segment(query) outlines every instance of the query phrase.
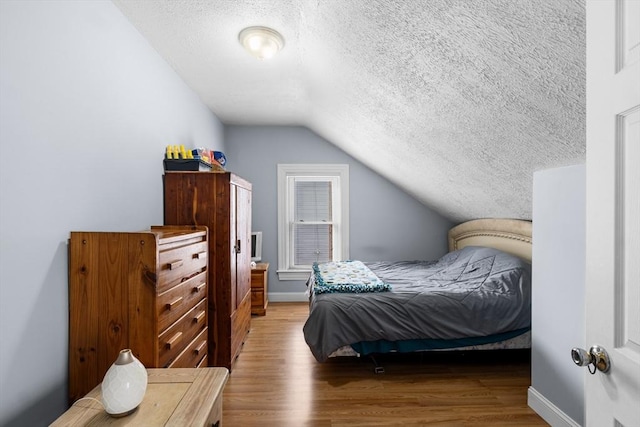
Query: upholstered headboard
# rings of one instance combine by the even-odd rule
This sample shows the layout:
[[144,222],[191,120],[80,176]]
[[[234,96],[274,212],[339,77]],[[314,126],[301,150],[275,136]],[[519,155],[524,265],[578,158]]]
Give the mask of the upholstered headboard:
[[520,257],[530,262],[532,258],[532,224],[530,221],[510,219],[479,219],[469,221],[458,225],[449,230],[448,236],[449,242],[449,250],[452,251],[461,249],[467,246],[482,246],[495,248]]

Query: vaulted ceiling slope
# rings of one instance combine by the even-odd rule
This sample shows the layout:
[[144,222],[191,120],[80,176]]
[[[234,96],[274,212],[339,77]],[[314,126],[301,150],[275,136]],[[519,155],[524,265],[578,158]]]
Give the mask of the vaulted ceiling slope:
[[[220,119],[227,124],[304,125],[412,194],[421,202],[455,221],[490,216],[531,219],[533,171],[583,162],[585,158],[585,0],[113,0],[119,8]],[[286,40],[285,48],[270,61],[258,61],[242,50],[237,38],[241,29],[254,25],[270,26],[280,32]]]

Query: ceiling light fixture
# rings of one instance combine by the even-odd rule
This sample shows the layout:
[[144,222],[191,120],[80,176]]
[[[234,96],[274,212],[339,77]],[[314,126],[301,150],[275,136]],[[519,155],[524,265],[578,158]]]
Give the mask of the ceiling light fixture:
[[254,26],[243,29],[239,34],[238,38],[240,42],[249,53],[260,60],[268,59],[272,57],[284,47],[284,39],[280,33],[270,28],[259,26]]

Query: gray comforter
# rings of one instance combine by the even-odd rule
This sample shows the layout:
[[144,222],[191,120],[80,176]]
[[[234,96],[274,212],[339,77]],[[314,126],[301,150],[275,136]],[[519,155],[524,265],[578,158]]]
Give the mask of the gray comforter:
[[[392,286],[392,291],[377,293],[337,293],[312,295],[309,316],[303,328],[305,339],[316,359],[323,362],[336,349],[356,342],[384,340],[392,341],[422,339],[456,339],[470,337],[482,337],[530,327],[531,321],[531,271],[530,264],[516,257],[494,249],[481,247],[469,247],[449,253],[437,261],[385,262],[371,262],[365,263],[377,276]],[[313,274],[309,281],[308,286],[313,286]]]

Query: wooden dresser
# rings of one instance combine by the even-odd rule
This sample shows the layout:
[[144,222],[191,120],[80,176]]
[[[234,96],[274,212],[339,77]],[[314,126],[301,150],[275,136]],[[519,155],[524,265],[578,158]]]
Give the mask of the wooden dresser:
[[101,382],[107,370],[115,360],[122,349],[130,348],[135,356],[147,367],[190,367],[207,366],[207,301],[208,231],[206,227],[165,227],[159,226],[143,232],[72,232],[69,242],[69,393],[70,403],[83,396]]
[[259,315],[261,316],[265,315],[268,303],[268,273],[269,263],[257,263],[255,268],[251,268],[251,314]]
[[224,368],[203,368],[201,369],[148,369],[148,385],[143,401],[133,413],[121,418],[114,418],[108,415],[100,404],[101,398],[101,389],[98,385],[86,395],[84,399],[78,401],[50,426],[58,426],[157,426],[174,427],[195,426],[218,427],[222,425],[222,410],[223,390],[228,378],[228,370]]
[[251,212],[252,184],[230,172],[171,172],[167,171],[164,176],[164,224],[208,226],[209,232],[209,366],[222,366],[232,370],[233,363],[239,354],[250,327],[251,311]]

